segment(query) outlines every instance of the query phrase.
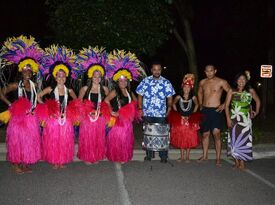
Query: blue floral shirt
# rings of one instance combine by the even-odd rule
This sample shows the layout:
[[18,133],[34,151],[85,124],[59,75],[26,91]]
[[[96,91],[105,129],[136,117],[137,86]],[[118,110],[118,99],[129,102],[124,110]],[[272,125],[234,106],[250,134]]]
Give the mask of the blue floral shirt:
[[153,76],[150,76],[144,79],[143,79],[141,83],[137,87],[136,91],[139,95],[143,96],[143,105],[142,109],[143,109],[144,116],[153,117],[165,117],[166,113],[166,98],[169,97],[173,96],[175,93],[174,89],[170,81],[161,76],[159,79],[154,79]]

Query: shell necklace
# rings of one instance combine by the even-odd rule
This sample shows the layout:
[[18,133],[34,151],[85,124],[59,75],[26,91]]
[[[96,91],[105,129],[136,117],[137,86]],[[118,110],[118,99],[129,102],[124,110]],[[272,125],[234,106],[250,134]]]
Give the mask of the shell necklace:
[[180,97],[179,104],[182,111],[186,112],[190,111],[190,110],[192,106],[192,98],[188,100],[188,103],[186,109],[184,106],[184,101],[182,97]]
[[[37,103],[37,95],[35,87],[35,84],[30,80],[29,80],[31,91],[31,98],[30,100],[32,104],[32,106],[31,110],[32,110],[36,107]],[[25,88],[24,84],[21,79],[20,83],[19,81],[18,92],[18,97],[24,97],[28,99],[28,98]]]
[[[61,105],[60,104],[61,108],[61,113],[58,118],[58,122],[62,127],[65,124],[66,120],[66,110],[68,98],[68,90],[64,84],[64,99]],[[59,94],[58,87],[56,87],[54,91],[55,99],[55,100],[59,102],[60,105],[59,97]]]
[[[100,86],[98,86],[98,95],[97,104],[97,108],[95,114],[96,115],[92,115],[92,113],[88,113],[90,114],[88,115],[91,122],[93,122],[97,121],[100,113],[101,103],[102,99],[101,97]],[[90,96],[91,91],[88,96],[88,100],[90,101],[90,99],[91,101]]]

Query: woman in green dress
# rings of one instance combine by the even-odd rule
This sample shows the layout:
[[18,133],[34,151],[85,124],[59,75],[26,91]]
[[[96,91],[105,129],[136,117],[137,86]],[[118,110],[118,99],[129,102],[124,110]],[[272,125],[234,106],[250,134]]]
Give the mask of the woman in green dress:
[[[252,123],[251,119],[256,117],[259,113],[260,107],[260,100],[257,94],[253,88],[249,86],[247,74],[243,73],[239,73],[235,78],[234,85],[232,89],[228,92],[226,100],[226,106],[225,111],[226,113],[227,125],[229,129],[230,137],[228,137],[228,154],[232,156],[235,160],[235,164],[234,168],[240,169],[241,170],[245,169],[245,162],[252,160]],[[251,104],[253,99],[256,104],[254,111]]]

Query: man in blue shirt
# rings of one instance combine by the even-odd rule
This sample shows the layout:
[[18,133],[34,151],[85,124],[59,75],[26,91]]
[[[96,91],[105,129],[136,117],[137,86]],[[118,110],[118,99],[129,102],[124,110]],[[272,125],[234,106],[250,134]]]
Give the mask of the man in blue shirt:
[[[172,97],[175,93],[174,89],[170,81],[161,76],[162,68],[160,63],[156,62],[152,64],[151,71],[152,75],[144,79],[138,86],[136,90],[138,97],[138,103],[139,109],[143,118],[144,122],[151,123],[166,123],[166,118],[171,110],[172,102]],[[166,163],[168,156],[168,151],[159,151],[159,155],[161,159],[161,162]],[[145,160],[150,161],[154,156],[154,151],[147,150]]]

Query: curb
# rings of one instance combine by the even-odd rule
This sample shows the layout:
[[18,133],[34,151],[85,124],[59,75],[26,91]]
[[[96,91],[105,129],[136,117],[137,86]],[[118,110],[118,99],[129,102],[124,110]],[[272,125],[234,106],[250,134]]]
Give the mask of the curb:
[[[270,144],[264,145],[266,144],[262,144],[258,145],[255,145],[255,148],[253,148],[253,159],[259,159],[266,158],[275,157],[275,144]],[[141,149],[134,149],[134,152],[132,161],[143,161],[145,156],[145,151]],[[196,160],[200,157],[202,156],[202,149],[191,149],[190,156],[190,160]],[[180,156],[180,150],[178,149],[169,149],[169,153],[168,155],[170,160],[177,160]],[[6,161],[6,144],[4,143],[0,143],[0,161]],[[216,159],[216,153],[214,149],[209,149],[208,158],[209,159]],[[227,150],[223,149],[221,154],[221,158],[223,159],[227,158]],[[78,146],[79,145],[75,144],[75,151],[74,162],[81,161],[76,157],[77,149],[78,151]],[[157,153],[155,155],[156,157],[152,160],[158,160],[160,159]]]
[[[136,161],[143,161],[145,156],[145,151],[141,149],[134,149],[133,159],[131,160]],[[175,160],[179,158],[180,156],[180,150],[178,149],[170,149],[168,155],[170,160]],[[192,160],[196,160],[200,157],[202,156],[202,150],[200,149],[192,149],[190,153],[190,159]],[[5,143],[0,143],[0,161],[6,161],[6,147]],[[208,159],[215,159],[216,157],[215,150],[213,149],[209,149]],[[78,151],[78,146],[79,145],[75,144],[75,154],[73,162],[74,161],[81,161],[76,157],[77,149]],[[222,150],[222,158],[225,158],[226,156],[226,150]],[[160,159],[157,153],[156,152],[155,157],[153,160],[158,160]]]

